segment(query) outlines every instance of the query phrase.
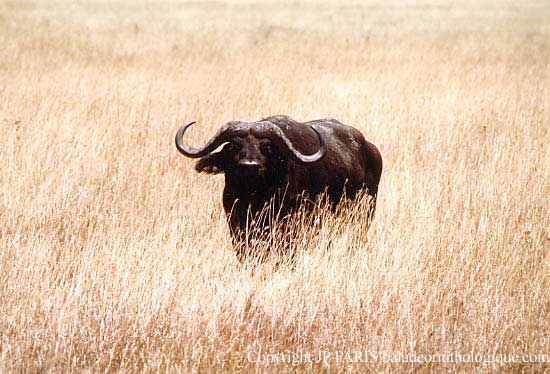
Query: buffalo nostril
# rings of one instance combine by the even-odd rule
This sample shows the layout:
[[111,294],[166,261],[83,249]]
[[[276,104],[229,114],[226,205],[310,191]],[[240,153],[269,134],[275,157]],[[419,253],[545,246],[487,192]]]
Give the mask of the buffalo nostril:
[[258,162],[253,160],[242,160],[238,162],[239,166],[248,167],[258,167],[260,166]]
[[259,162],[252,160],[242,160],[238,162],[238,166],[242,173],[246,174],[247,175],[254,175],[261,174],[262,168]]

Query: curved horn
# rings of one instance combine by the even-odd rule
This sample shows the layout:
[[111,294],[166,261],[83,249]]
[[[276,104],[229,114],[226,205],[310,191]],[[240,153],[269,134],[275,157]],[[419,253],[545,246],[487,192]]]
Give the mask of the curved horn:
[[313,130],[317,136],[319,140],[319,149],[313,154],[309,155],[305,155],[296,149],[292,143],[278,126],[272,124],[269,130],[276,136],[271,139],[277,144],[286,148],[296,161],[303,163],[311,163],[316,162],[320,160],[325,156],[327,151],[326,144],[323,138],[319,132],[312,126],[308,126]]
[[175,137],[175,141],[176,147],[180,153],[188,157],[193,158],[199,158],[207,155],[223,143],[229,141],[230,135],[227,130],[229,129],[230,123],[223,125],[218,131],[203,147],[199,148],[190,147],[183,142],[183,136],[185,132],[189,127],[195,123],[194,121],[186,125],[183,125],[177,132]]

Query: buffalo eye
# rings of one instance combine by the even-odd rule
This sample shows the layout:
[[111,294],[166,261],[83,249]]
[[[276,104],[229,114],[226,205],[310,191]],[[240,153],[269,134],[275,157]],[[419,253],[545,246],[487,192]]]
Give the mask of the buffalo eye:
[[226,147],[228,151],[232,152],[234,151],[238,151],[241,147],[241,145],[235,142],[229,142]]
[[265,154],[270,154],[272,152],[272,148],[270,144],[265,143],[260,146],[260,148],[261,152]]

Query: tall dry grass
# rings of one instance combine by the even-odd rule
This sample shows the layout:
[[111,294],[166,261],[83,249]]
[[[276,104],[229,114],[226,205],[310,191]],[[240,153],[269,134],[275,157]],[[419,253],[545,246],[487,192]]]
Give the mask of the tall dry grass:
[[[530,357],[531,363],[391,363],[384,354],[410,354],[549,355],[550,347],[550,8],[544,1],[507,2],[371,1],[357,3],[313,2],[75,2],[29,0],[0,2],[0,371],[246,371],[339,370],[411,372],[543,372],[550,369],[543,356]],[[199,121],[188,137],[194,143],[205,141],[222,122],[237,118],[256,119],[281,112],[302,120],[333,117],[358,128],[379,148],[385,160],[376,217],[368,233],[361,217],[363,204],[357,204],[343,215],[319,214],[324,223],[315,233],[301,226],[295,243],[300,250],[294,268],[266,263],[252,271],[237,263],[221,208],[222,178],[194,174],[192,161],[179,156],[172,143],[175,131],[184,121]],[[370,362],[351,362],[337,352],[359,350],[370,354]],[[306,354],[328,353],[328,361],[308,363]]]

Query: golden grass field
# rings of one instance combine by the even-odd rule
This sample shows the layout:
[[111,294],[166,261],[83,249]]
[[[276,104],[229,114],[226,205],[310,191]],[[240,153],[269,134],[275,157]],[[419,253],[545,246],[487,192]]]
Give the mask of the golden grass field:
[[[361,372],[477,372],[542,373],[550,370],[550,3],[543,1],[426,1],[302,2],[58,1],[0,1],[0,372],[222,372],[356,371]],[[299,251],[295,265],[276,268],[269,261],[250,270],[235,259],[221,203],[223,176],[196,175],[192,161],[179,155],[172,140],[181,123],[198,121],[185,139],[194,145],[206,141],[222,123],[236,118],[255,120],[273,114],[288,114],[302,121],[331,116],[356,127],[381,150],[384,162],[376,216],[368,232],[361,215],[367,207],[361,201],[339,216],[319,211],[320,229],[297,225],[295,244]],[[402,362],[413,355],[454,355],[454,359],[431,358],[433,362]]]

